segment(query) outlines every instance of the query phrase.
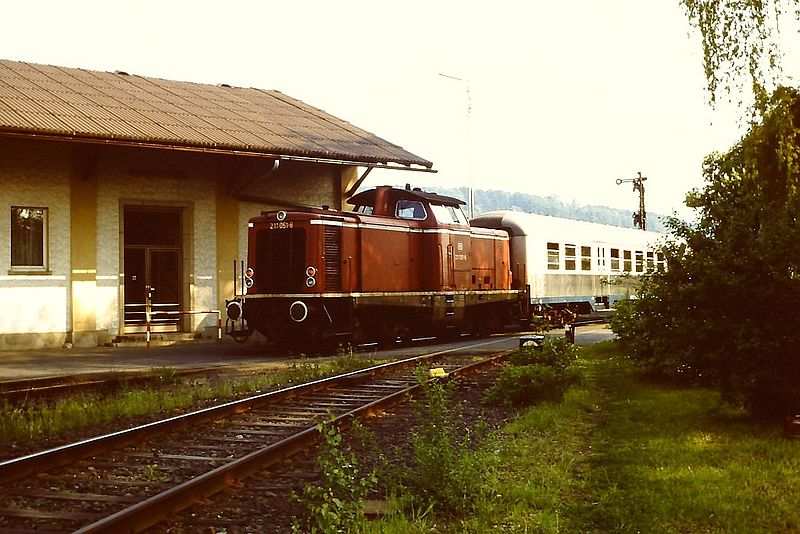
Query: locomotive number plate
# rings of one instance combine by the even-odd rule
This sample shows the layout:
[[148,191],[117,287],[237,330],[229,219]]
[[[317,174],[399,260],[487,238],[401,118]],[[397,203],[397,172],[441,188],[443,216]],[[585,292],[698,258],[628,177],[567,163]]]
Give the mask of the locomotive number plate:
[[293,228],[293,222],[286,222],[282,221],[280,222],[270,222],[268,227],[270,231],[271,230],[289,229]]

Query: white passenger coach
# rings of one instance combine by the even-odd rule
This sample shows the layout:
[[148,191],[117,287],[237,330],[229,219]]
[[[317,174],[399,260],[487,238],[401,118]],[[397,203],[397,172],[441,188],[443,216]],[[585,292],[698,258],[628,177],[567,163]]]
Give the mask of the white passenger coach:
[[512,280],[515,288],[530,285],[531,305],[547,305],[548,309],[560,311],[566,321],[572,315],[608,309],[615,301],[634,293],[635,277],[653,267],[664,268],[664,257],[657,247],[666,235],[662,233],[513,211],[496,211],[479,215],[470,221],[473,226],[506,230],[510,236]]

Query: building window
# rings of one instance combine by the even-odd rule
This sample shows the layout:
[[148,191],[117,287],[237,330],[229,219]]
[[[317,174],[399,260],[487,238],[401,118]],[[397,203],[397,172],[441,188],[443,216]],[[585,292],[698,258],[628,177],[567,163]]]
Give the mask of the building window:
[[565,270],[576,270],[576,245],[570,244],[565,244]]
[[548,270],[558,270],[560,267],[560,260],[559,256],[560,246],[558,243],[548,242],[547,245],[547,266]]
[[11,271],[47,271],[47,251],[48,209],[35,207],[11,207]]
[[610,251],[611,256],[611,260],[610,267],[612,271],[620,271],[620,258],[619,249],[615,248],[611,248]]
[[653,269],[655,265],[654,252],[652,251],[647,251],[646,254],[646,266],[647,270],[651,270]]
[[581,270],[587,271],[591,270],[591,246],[581,246]]
[[623,253],[623,271],[628,272],[632,272],[632,255],[630,250],[624,250]]
[[637,273],[644,272],[644,251],[635,251],[635,269]]

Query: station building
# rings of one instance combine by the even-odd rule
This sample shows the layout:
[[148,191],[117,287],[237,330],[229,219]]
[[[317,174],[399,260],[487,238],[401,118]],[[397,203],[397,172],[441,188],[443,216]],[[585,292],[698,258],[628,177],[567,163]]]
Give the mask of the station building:
[[432,163],[336,117],[277,91],[172,81],[131,75],[0,60],[0,310],[0,349],[34,347],[95,346],[144,329],[147,296],[153,305],[152,330],[198,336],[216,335],[217,310],[224,320],[225,299],[233,295],[235,262],[246,257],[247,220],[267,209],[327,205],[338,210],[373,168],[431,171]]

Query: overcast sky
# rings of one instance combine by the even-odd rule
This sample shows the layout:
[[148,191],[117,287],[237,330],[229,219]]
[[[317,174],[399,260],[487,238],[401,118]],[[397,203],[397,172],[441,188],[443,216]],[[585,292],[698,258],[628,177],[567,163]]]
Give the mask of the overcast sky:
[[[0,58],[196,82],[279,90],[357,125],[434,162],[438,175],[402,172],[370,174],[368,185],[391,181],[503,189],[636,210],[638,200],[630,185],[616,186],[615,179],[647,176],[647,210],[665,213],[682,209],[685,192],[702,185],[701,162],[711,150],[725,150],[740,137],[733,113],[708,109],[699,43],[676,0],[468,1],[407,0],[403,2],[352,1],[246,2],[161,1],[73,2],[28,0],[3,6]],[[467,87],[472,111],[468,114]]]

